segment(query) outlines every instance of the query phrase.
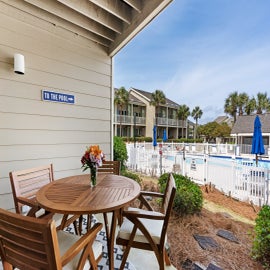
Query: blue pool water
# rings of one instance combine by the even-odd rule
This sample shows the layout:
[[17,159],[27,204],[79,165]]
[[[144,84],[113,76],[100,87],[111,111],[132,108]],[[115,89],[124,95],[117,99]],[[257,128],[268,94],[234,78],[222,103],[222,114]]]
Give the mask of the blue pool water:
[[[256,165],[256,161],[255,158],[253,159],[241,157],[237,157],[234,159],[240,163],[246,165],[250,165],[250,166],[254,165],[254,166]],[[261,167],[270,169],[270,160],[260,159],[258,159],[258,167]],[[232,159],[232,157],[230,156],[226,156],[210,155],[210,157],[225,159]]]
[[[235,160],[240,163],[244,165],[255,166],[256,164],[255,158],[253,159],[241,157],[235,157]],[[186,161],[187,163],[191,163],[194,158],[196,159],[196,163],[198,164],[202,164],[204,163],[204,159],[202,155],[195,155],[193,156],[189,155],[187,156],[186,157]],[[213,162],[218,159],[229,160],[233,159],[233,157],[232,156],[228,156],[222,155],[223,156],[217,155],[209,155],[208,157],[209,159],[207,160]],[[270,169],[270,160],[260,159],[258,161],[258,167],[266,168]],[[176,156],[171,155],[167,155],[165,158],[171,161],[175,161]],[[179,154],[176,155],[179,156]]]

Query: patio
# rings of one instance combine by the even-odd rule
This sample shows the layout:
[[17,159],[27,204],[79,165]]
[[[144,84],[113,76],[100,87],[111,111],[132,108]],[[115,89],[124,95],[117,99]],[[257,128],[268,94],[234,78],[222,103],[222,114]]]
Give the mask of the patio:
[[[128,257],[128,262],[130,263],[129,270],[139,270],[144,269],[151,270],[155,270],[159,269],[159,266],[156,258],[153,251],[149,251],[136,249],[132,248]],[[115,253],[115,258],[117,257],[117,254],[121,255],[122,255],[122,251],[120,247],[115,244],[115,251],[118,251],[116,255]],[[108,269],[107,265],[106,264],[106,260],[102,260],[101,262],[104,270]],[[95,215],[98,220],[103,223],[103,218],[102,214],[97,214],[99,215]],[[172,265],[170,266],[166,266],[165,269],[168,270],[176,270],[176,268]],[[120,261],[116,259],[115,264],[115,269],[119,269],[116,267],[119,267],[121,261]],[[101,234],[105,234],[104,230]],[[117,234],[118,230],[117,232],[116,230],[116,236]]]
[[[156,258],[154,254],[154,252],[144,250],[134,249],[135,248],[131,249],[127,262],[128,261],[130,265],[128,269],[131,270],[140,270],[144,269],[151,270],[155,270],[159,269],[159,266]],[[122,251],[120,246],[115,245],[115,251],[117,251],[117,255],[116,253],[115,255],[115,259],[118,255],[122,255]],[[103,270],[109,269],[108,268],[106,264],[106,260],[101,260],[102,266],[104,267]],[[102,214],[97,214],[99,215],[95,215],[98,220],[103,223],[103,218]],[[115,269],[119,269],[116,267],[119,267],[121,260],[118,259],[118,263],[117,260],[116,258],[115,262]],[[166,266],[165,269],[168,270],[176,270],[176,268],[172,265],[170,266]],[[101,234],[105,234],[104,230]],[[117,232],[116,230],[116,234],[117,236]]]
[[[127,262],[128,262],[128,268],[124,269],[131,270],[139,270],[144,269],[151,270],[155,270],[159,269],[158,263],[156,258],[153,252],[149,251],[142,250],[136,249],[131,249]],[[115,270],[118,269],[119,266],[121,262],[122,248],[116,245],[115,246]],[[108,269],[108,265],[106,264],[107,260],[107,256],[106,252],[108,248],[104,247],[104,256],[101,260],[99,265],[99,269],[106,270]],[[98,235],[97,239],[103,243],[105,246],[106,244],[106,234],[104,230],[102,230]],[[103,218],[102,214],[99,214],[95,216],[99,221],[103,223]],[[165,269],[168,270],[176,270],[176,268],[172,265],[170,266],[166,266]],[[71,226],[65,230],[69,231],[70,233],[74,233],[74,230],[72,226]],[[1,262],[0,265],[0,270],[4,270]],[[83,225],[84,226],[86,226],[86,219]]]

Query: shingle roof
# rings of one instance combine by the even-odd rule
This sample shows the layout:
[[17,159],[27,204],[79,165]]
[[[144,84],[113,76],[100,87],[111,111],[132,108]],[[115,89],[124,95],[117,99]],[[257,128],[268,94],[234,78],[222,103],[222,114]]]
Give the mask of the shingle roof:
[[226,123],[231,127],[233,126],[233,118],[232,118],[228,116],[219,116],[213,121],[216,122],[219,124]]
[[[145,106],[145,104],[140,100],[133,95],[131,95],[133,94],[129,92],[129,102],[132,103],[141,104],[139,105]],[[114,88],[114,92],[116,92],[118,89],[119,88]]]
[[225,122],[228,118],[228,116],[218,116],[214,121],[218,123],[220,123]]
[[[254,126],[254,122],[256,115],[241,115],[243,116],[238,116],[236,121],[231,131],[231,134],[234,134],[253,133]],[[270,133],[270,113],[260,114],[259,117],[261,122],[262,128],[261,126],[262,132],[263,133]]]
[[134,103],[139,104],[145,106],[145,105],[146,104],[141,101],[131,93],[129,93],[129,99],[130,103]]
[[[152,96],[152,94],[153,93],[142,90],[138,89],[132,87],[131,89],[139,93],[144,96],[148,99],[151,100]],[[180,107],[178,106],[180,105],[175,102],[167,98],[166,99],[166,104],[163,104],[169,107]]]

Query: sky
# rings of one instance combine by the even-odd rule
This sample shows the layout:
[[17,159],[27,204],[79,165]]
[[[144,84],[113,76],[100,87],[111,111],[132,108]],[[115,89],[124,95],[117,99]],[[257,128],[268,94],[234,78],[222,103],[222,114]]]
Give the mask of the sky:
[[118,88],[123,86],[128,90],[132,87],[152,93],[156,90],[162,90],[166,97],[181,105],[186,104],[192,112],[195,106],[199,106],[204,113],[197,123],[202,124],[214,121],[217,116],[225,115],[224,110],[225,99],[233,92],[246,93],[251,97],[256,97],[258,92],[270,94],[270,0],[175,0],[164,10],[120,51],[114,58],[114,87]]

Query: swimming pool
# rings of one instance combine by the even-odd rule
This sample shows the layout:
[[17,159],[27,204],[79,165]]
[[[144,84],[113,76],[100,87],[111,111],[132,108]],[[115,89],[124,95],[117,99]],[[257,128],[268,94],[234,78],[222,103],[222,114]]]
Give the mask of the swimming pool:
[[[250,158],[238,156],[235,157],[226,155],[210,155],[194,154],[190,154],[190,153],[185,155],[186,161],[186,163],[191,163],[193,159],[196,159],[196,163],[199,164],[203,164],[206,158],[208,162],[214,163],[216,159],[217,160],[235,160],[237,163],[248,166],[256,166],[256,162],[255,158]],[[259,158],[257,167],[265,168],[270,169],[270,160],[264,159],[260,159]],[[172,161],[177,162],[178,158],[183,156],[183,153],[178,152],[174,155],[167,155],[163,157],[166,159]]]

